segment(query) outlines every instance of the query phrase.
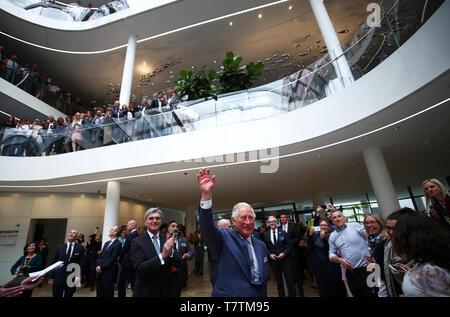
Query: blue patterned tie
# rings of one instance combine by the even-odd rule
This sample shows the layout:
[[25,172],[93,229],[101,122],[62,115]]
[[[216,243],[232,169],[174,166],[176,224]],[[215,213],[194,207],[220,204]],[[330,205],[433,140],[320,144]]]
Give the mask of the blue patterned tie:
[[256,259],[256,255],[253,246],[249,240],[245,239],[246,240],[249,252],[249,254],[251,262],[251,276],[253,281],[255,282],[259,282],[260,278],[259,268],[258,263]]

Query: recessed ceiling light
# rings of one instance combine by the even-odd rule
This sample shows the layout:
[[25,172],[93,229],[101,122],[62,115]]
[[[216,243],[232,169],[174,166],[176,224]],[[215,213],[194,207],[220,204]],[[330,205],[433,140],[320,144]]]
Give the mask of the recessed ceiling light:
[[293,6],[291,5],[287,8],[290,10],[294,9],[293,8]]
[[233,22],[231,20],[229,23],[229,26],[232,26],[233,24]]
[[261,19],[262,18],[262,14],[258,14],[258,18]]

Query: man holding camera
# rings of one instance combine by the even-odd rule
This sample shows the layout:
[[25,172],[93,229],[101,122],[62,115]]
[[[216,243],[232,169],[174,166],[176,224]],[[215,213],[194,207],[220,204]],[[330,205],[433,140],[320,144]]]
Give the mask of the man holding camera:
[[284,274],[288,290],[288,297],[295,297],[295,293],[294,280],[291,261],[288,256],[291,250],[291,243],[286,232],[280,228],[277,227],[277,219],[273,216],[269,216],[268,221],[270,229],[263,234],[263,238],[269,252],[269,261],[275,276],[279,297],[285,297],[285,293],[283,279],[283,274]]
[[187,260],[191,260],[193,256],[193,251],[188,242],[187,238],[178,235],[178,225],[176,221],[170,221],[168,227],[168,231],[169,237],[175,237],[174,256],[179,258],[181,263],[178,268],[173,269],[176,276],[176,289],[177,297],[181,296],[181,289],[187,284],[188,275]]

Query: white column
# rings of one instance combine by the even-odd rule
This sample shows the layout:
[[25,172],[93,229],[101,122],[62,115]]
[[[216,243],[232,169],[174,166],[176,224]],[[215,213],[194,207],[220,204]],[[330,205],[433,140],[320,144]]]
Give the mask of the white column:
[[401,208],[397,199],[397,195],[385,161],[381,149],[377,147],[368,147],[363,152],[363,156],[373,190],[378,203],[381,215],[385,218],[391,213]]
[[102,240],[102,247],[104,243],[110,240],[109,236],[109,232],[111,228],[118,225],[119,208],[120,200],[120,183],[116,181],[109,181],[107,185],[107,189],[106,198],[104,218]]
[[132,82],[134,70],[134,66],[137,40],[135,34],[130,34],[128,41],[128,43],[125,60],[121,86],[119,102],[120,100],[120,108],[122,108],[122,105],[129,105],[130,96],[131,92]]
[[345,56],[341,56],[343,52],[340,43],[333,26],[322,0],[309,0],[311,6],[317,22],[331,58],[333,61],[336,57],[340,56],[333,64],[338,78],[339,79],[332,83],[335,84],[335,88],[340,89],[353,82],[354,79],[346,59]]

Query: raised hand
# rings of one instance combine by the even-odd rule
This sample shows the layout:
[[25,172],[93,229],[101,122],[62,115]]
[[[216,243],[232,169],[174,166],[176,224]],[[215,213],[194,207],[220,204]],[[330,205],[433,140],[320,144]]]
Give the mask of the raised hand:
[[200,189],[202,193],[202,201],[207,201],[212,199],[212,192],[214,188],[216,183],[215,176],[210,177],[210,173],[209,169],[201,169],[199,173],[198,175],[197,173],[197,179]]
[[175,245],[175,237],[170,237],[172,238],[167,239],[164,245],[163,246],[161,253],[161,255],[163,259],[167,258],[170,254]]

